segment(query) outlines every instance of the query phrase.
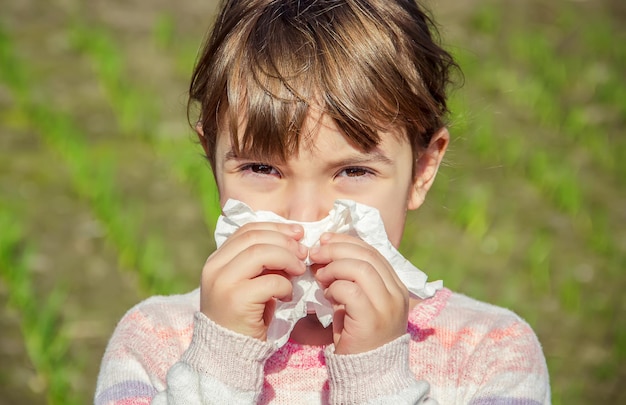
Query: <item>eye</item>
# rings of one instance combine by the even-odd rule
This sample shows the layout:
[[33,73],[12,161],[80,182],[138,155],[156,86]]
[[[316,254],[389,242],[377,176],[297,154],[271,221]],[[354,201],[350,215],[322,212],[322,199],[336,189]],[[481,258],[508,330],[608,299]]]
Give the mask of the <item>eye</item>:
[[360,167],[347,167],[349,168],[344,168],[340,173],[339,171],[338,177],[360,177],[373,174],[374,173],[370,170],[366,168]]
[[265,164],[259,163],[250,163],[252,164],[247,164],[241,167],[240,171],[247,171],[256,174],[261,175],[276,176],[280,176],[280,174],[273,166]]

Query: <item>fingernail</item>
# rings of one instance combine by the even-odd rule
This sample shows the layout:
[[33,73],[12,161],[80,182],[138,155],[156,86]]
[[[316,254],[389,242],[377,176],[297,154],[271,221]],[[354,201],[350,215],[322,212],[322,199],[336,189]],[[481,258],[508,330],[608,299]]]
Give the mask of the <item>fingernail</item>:
[[323,233],[320,238],[320,242],[325,242],[329,241],[332,235],[330,234],[332,233]]
[[309,254],[315,254],[319,252],[320,251],[320,247],[319,245],[315,245],[309,249]]
[[294,225],[296,224],[292,225],[291,225],[290,229],[293,233],[297,233],[296,234],[301,232],[302,228],[300,225]]

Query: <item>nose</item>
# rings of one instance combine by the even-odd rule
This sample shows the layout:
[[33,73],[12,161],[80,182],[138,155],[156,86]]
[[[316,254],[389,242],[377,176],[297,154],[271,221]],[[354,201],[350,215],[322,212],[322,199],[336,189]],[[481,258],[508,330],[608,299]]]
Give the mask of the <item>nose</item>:
[[311,181],[306,183],[301,183],[293,184],[285,190],[284,203],[284,211],[283,216],[288,219],[300,222],[314,222],[326,217],[331,209],[334,202],[334,198],[320,186]]

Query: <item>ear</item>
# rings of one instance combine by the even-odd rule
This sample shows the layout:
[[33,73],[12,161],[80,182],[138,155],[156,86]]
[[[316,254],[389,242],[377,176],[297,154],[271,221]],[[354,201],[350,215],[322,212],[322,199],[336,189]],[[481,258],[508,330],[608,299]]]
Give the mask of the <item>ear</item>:
[[446,127],[443,127],[433,135],[427,149],[423,152],[415,163],[415,175],[409,197],[407,208],[411,210],[419,208],[425,200],[426,195],[433,183],[442,160],[449,143],[450,136]]
[[204,132],[202,126],[202,121],[200,120],[198,121],[197,121],[195,126],[195,130],[198,136],[200,144],[202,145],[203,149],[205,152],[205,156],[209,156],[208,145],[207,140],[204,134]]

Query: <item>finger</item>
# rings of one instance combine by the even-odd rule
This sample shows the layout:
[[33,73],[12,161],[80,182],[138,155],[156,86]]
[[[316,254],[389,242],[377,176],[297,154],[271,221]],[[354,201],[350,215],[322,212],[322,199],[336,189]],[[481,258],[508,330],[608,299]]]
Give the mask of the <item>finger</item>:
[[248,246],[258,243],[274,243],[280,245],[294,247],[298,254],[304,256],[309,253],[306,249],[300,254],[298,241],[302,239],[304,231],[301,225],[295,224],[287,224],[268,222],[247,223],[235,231],[222,245],[218,251],[224,250],[226,252],[234,250],[239,251]]
[[324,296],[335,306],[339,305],[343,307],[344,311],[341,315],[341,319],[342,325],[335,325],[343,330],[347,317],[362,322],[368,318],[374,319],[378,316],[378,312],[370,298],[357,284],[344,280],[338,280],[329,286],[325,291]]
[[341,305],[333,304],[333,321],[332,325],[333,331],[333,342],[339,342],[339,341],[344,330],[344,322],[346,314],[345,307]]
[[[380,263],[389,270],[390,270],[388,274],[393,278],[396,283],[403,284],[397,274],[384,256],[374,247],[358,237],[348,234],[329,233],[321,234],[320,242],[320,246],[323,246],[332,244],[345,243],[349,245],[354,245],[355,249],[361,248],[366,250],[359,253],[354,253],[359,255],[362,259],[372,263]],[[338,259],[341,256],[337,256]]]
[[241,302],[260,303],[266,303],[275,299],[283,301],[289,301],[292,297],[293,288],[291,283],[286,277],[276,274],[266,274],[250,280],[242,284],[242,288],[233,293],[237,295],[236,299],[240,299]]
[[[331,287],[339,281],[347,281],[358,286],[359,292],[365,293],[372,302],[383,302],[389,299],[390,292],[380,274],[370,263],[357,259],[340,259],[331,263],[320,269],[316,274],[316,278],[321,285],[325,288]],[[342,300],[337,302],[345,304]]]
[[284,235],[299,241],[304,235],[304,230],[302,226],[298,224],[290,224],[271,222],[253,222],[245,224],[238,229],[225,241],[223,245],[227,245],[240,236],[251,232],[254,233],[257,231],[265,231],[276,232]]
[[219,278],[225,282],[234,282],[245,279],[251,279],[260,276],[265,270],[271,270],[284,271],[287,275],[295,276],[303,274],[306,270],[306,266],[302,260],[295,255],[291,251],[279,246],[268,244],[255,244],[244,249],[219,271]]
[[[363,262],[368,263],[375,269],[387,288],[390,292],[399,293],[406,288],[405,287],[389,263],[376,249],[359,239],[345,235],[333,234],[331,240],[326,242],[315,249],[310,250],[309,257],[313,262],[324,264],[347,259],[357,259]],[[359,265],[355,269],[362,269]]]
[[[270,229],[261,228],[257,229],[246,228],[246,229],[235,233],[217,250],[207,259],[206,265],[210,265],[214,268],[219,268],[225,265],[246,249],[257,244],[263,244],[274,245],[289,250],[300,259],[304,260],[308,254],[308,249],[300,243],[294,235],[298,235],[297,231],[290,235],[278,231],[274,228]],[[272,228],[271,224],[264,223]]]

